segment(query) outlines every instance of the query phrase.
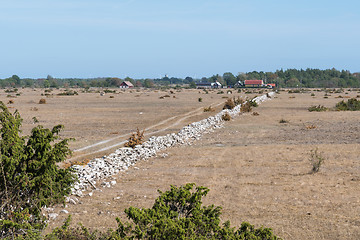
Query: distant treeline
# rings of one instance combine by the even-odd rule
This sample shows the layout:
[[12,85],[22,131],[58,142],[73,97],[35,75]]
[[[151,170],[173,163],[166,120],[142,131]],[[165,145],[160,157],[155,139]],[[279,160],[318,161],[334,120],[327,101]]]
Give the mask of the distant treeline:
[[122,79],[116,77],[98,78],[83,79],[79,78],[55,78],[49,75],[45,78],[33,79],[26,78],[22,79],[15,75],[5,79],[0,79],[0,88],[17,87],[46,88],[57,88],[62,87],[69,88],[78,87],[82,88],[99,87],[119,87],[123,81],[131,81],[135,87],[143,87],[148,88],[170,86],[186,86],[195,87],[195,82],[213,82],[218,81],[224,86],[234,86],[238,81],[242,81],[250,79],[260,79],[267,83],[275,83],[279,87],[307,87],[330,88],[343,88],[345,87],[360,88],[360,73],[354,73],[344,70],[340,71],[333,68],[324,70],[316,69],[297,70],[297,69],[278,70],[274,72],[255,71],[246,73],[240,73],[235,76],[233,73],[227,72],[222,75],[217,74],[210,77],[204,77],[200,79],[195,79],[191,77],[182,78],[170,77],[166,77],[155,79],[133,79],[129,77]]

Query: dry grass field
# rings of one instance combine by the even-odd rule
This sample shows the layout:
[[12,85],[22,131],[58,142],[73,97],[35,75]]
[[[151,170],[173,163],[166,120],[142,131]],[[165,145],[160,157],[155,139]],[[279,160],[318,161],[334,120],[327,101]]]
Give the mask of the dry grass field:
[[[158,194],[156,189],[167,190],[171,184],[179,186],[191,182],[208,187],[210,191],[204,202],[205,205],[213,204],[222,206],[223,212],[222,219],[231,221],[232,226],[238,227],[244,220],[259,226],[271,227],[277,235],[285,239],[360,239],[360,112],[310,112],[306,109],[313,105],[321,105],[331,108],[342,99],[335,97],[356,97],[360,92],[349,91],[324,97],[324,92],[289,93],[282,91],[277,96],[254,109],[259,115],[243,114],[225,123],[224,127],[206,135],[200,140],[189,146],[180,146],[168,149],[164,153],[148,160],[139,162],[127,171],[113,177],[117,182],[116,186],[95,191],[92,197],[87,196],[80,199],[80,204],[74,205],[68,204],[66,209],[72,214],[74,224],[80,222],[87,227],[103,230],[116,227],[115,217],[125,218],[124,209],[131,206],[140,207],[151,207]],[[119,136],[126,135],[115,139],[113,143],[125,140],[129,133],[137,129],[151,128],[147,132],[161,135],[176,131],[190,122],[196,121],[215,113],[205,113],[201,110],[211,104],[216,105],[224,102],[226,94],[204,93],[197,90],[185,90],[171,94],[169,98],[160,99],[166,92],[131,92],[101,96],[97,93],[81,93],[77,96],[55,96],[46,98],[47,104],[38,104],[41,91],[20,90],[24,93],[7,106],[18,108],[24,120],[24,132],[28,132],[32,125],[32,117],[36,116],[43,125],[48,127],[61,123],[66,127],[63,136],[78,139],[70,147],[77,149]],[[316,149],[324,159],[319,172],[311,175],[310,152]],[[48,231],[61,224],[67,215],[61,213],[58,218],[50,223]],[[5,93],[1,93],[1,101],[9,101]],[[55,212],[62,210],[60,205]],[[220,111],[221,104],[215,110]],[[240,94],[244,96],[254,96],[247,94]],[[203,102],[197,101],[200,96]],[[36,107],[37,111],[29,110]]]

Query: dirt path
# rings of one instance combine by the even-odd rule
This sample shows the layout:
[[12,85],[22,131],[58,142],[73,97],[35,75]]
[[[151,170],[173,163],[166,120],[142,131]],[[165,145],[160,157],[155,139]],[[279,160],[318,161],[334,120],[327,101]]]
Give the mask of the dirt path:
[[[68,159],[69,162],[83,159],[103,153],[115,150],[117,148],[127,142],[127,140],[130,135],[130,133],[124,134],[95,143],[78,149],[73,150],[74,154],[72,158]],[[179,129],[184,126],[188,123],[187,119],[196,117],[201,115],[204,119],[204,114],[203,107],[201,107],[186,113],[171,117],[160,122],[145,128],[145,132],[144,136],[153,136],[159,134],[159,133],[164,134],[170,130]],[[222,103],[212,104],[209,106],[216,108],[224,104]]]

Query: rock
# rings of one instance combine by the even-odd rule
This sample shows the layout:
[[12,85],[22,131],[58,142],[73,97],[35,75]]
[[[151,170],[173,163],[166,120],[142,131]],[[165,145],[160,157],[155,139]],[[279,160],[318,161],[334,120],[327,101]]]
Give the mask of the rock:
[[50,220],[55,220],[58,216],[58,214],[56,213],[50,213],[49,212],[48,217]]
[[113,185],[116,185],[117,182],[114,180],[110,182],[112,186]]
[[67,214],[70,213],[66,210],[64,209],[59,212],[61,213]]
[[72,205],[76,205],[77,204],[75,200],[71,198],[70,197],[69,203],[74,204]]

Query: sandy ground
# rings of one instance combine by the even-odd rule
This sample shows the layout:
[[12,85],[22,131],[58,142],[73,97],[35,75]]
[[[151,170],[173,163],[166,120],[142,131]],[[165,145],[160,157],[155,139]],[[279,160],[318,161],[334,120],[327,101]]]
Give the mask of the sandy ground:
[[[226,123],[225,127],[207,135],[190,146],[178,146],[165,151],[166,155],[139,162],[129,170],[113,177],[117,182],[116,186],[95,191],[92,197],[87,196],[80,199],[81,204],[74,205],[68,204],[66,208],[72,216],[74,224],[80,222],[88,227],[103,230],[116,227],[115,217],[125,218],[124,209],[131,206],[140,207],[151,207],[158,195],[157,189],[164,191],[172,184],[178,186],[190,182],[210,188],[210,192],[204,200],[205,205],[215,204],[223,207],[222,220],[231,220],[232,226],[237,227],[244,221],[260,226],[271,227],[277,235],[285,239],[360,239],[360,123],[360,112],[308,112],[307,107],[320,104],[330,108],[342,99],[334,98],[339,95],[357,97],[358,92],[335,94],[324,98],[324,92],[316,92],[314,97],[307,93],[290,94],[281,91],[276,97],[254,109],[260,115],[244,114]],[[309,162],[310,152],[316,148],[325,159],[317,174],[309,174],[311,167]],[[50,223],[48,230],[61,225],[67,214],[61,214],[58,218]],[[223,100],[210,93],[207,105],[213,100]],[[63,208],[58,206],[54,212],[58,212]],[[289,123],[280,123],[281,118]],[[193,103],[198,96],[192,98]]]

